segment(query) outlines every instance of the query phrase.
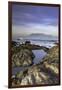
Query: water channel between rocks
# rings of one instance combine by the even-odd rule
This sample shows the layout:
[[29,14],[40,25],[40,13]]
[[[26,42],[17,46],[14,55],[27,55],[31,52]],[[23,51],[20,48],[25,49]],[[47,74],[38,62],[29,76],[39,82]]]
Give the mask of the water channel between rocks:
[[[34,52],[35,58],[33,59],[33,63],[36,64],[40,63],[40,61],[41,61],[44,56],[45,58],[45,56],[47,53],[43,50],[32,50],[33,54]],[[12,70],[12,74],[14,75],[18,72],[25,69],[26,68],[30,67],[28,66],[26,67],[14,67]]]

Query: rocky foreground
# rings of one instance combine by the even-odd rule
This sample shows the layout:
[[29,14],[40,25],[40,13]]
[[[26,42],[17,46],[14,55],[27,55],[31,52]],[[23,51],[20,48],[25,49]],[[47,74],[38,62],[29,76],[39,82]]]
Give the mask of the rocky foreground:
[[15,52],[12,56],[12,66],[15,67],[26,66],[34,64],[33,63],[33,58],[35,57],[31,50],[27,49],[22,49],[24,48],[20,49],[20,51],[16,53]]
[[25,66],[32,65],[33,64],[33,60],[35,57],[35,56],[32,51],[33,50],[38,50],[36,49],[40,50],[39,49],[46,51],[44,52],[48,52],[49,49],[43,46],[36,45],[30,44],[21,44],[21,45],[17,47],[13,46],[12,49],[12,66],[14,67],[21,66]]
[[27,85],[39,85],[39,84],[43,85],[48,84],[48,85],[55,84],[59,84],[59,46],[57,45],[53,47],[49,50],[47,55],[43,58],[42,62],[39,63],[41,64],[32,65],[28,68],[23,71],[21,71],[14,76],[14,78],[12,75],[12,86],[16,86]]

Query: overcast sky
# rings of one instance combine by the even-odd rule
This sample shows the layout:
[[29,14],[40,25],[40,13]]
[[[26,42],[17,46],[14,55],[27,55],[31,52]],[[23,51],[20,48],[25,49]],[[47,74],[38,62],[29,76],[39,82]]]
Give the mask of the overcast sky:
[[45,6],[38,6],[24,5],[13,5],[12,8],[12,33],[13,37],[16,37],[29,34],[34,33],[42,33],[54,35],[54,36],[58,36],[58,18],[59,8],[57,7],[53,7],[49,6],[51,7]]

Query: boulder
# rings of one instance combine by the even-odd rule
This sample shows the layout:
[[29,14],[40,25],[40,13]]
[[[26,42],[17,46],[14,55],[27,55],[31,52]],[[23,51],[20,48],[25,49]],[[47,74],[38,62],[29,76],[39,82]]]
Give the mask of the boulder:
[[12,64],[13,68],[15,66],[26,66],[34,64],[33,63],[34,54],[33,54],[31,50],[27,49],[20,49],[20,51],[16,53],[13,53],[12,56]]

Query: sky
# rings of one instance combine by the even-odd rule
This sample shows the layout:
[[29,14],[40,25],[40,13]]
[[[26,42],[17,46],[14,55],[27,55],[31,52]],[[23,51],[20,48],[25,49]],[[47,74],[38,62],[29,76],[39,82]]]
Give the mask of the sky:
[[58,18],[59,8],[58,7],[44,6],[39,6],[25,5],[15,5],[15,3],[12,7],[12,36],[15,37],[23,36],[28,35],[34,33],[42,33],[51,35],[56,36],[58,36]]

